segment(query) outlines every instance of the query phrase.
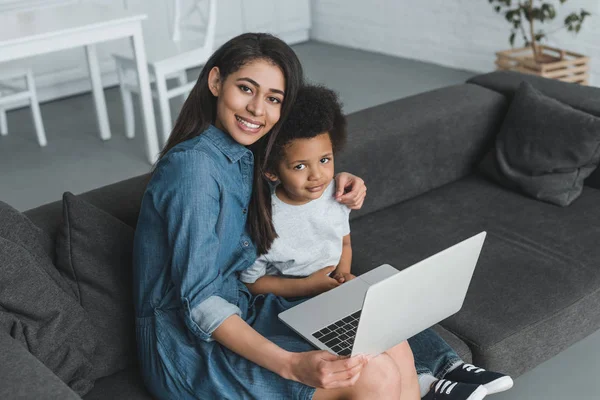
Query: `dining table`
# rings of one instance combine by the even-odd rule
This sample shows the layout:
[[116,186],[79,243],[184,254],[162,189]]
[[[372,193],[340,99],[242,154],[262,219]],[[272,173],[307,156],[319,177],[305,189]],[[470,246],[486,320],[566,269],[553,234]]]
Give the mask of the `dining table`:
[[157,133],[141,22],[148,17],[142,14],[104,5],[92,3],[77,3],[17,11],[0,13],[0,72],[2,68],[2,63],[68,49],[81,47],[85,49],[100,139],[105,140],[112,138],[96,47],[97,43],[124,38],[130,40],[136,64],[145,140],[145,151],[148,162],[152,164],[157,160],[159,151]]

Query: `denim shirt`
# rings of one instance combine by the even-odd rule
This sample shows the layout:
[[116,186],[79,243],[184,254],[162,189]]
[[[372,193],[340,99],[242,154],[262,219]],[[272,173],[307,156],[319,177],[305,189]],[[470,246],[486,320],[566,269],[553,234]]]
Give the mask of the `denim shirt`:
[[246,230],[247,210],[252,189],[253,156],[250,150],[236,142],[227,134],[212,125],[198,136],[175,146],[158,163],[143,197],[134,242],[134,300],[137,319],[152,316],[157,309],[172,310],[183,316],[187,328],[202,341],[211,341],[211,334],[225,319],[234,314],[243,315],[237,304],[239,285],[237,272],[248,268],[256,258],[256,249]]

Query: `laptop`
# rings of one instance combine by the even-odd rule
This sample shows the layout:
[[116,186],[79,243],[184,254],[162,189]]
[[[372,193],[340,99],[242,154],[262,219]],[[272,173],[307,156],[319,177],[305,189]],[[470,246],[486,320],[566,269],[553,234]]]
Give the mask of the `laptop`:
[[454,314],[461,309],[487,233],[482,232],[427,258],[401,271],[388,264],[384,264],[356,278],[306,301],[279,314],[279,319],[316,347],[340,355],[355,355],[360,354],[377,355]]

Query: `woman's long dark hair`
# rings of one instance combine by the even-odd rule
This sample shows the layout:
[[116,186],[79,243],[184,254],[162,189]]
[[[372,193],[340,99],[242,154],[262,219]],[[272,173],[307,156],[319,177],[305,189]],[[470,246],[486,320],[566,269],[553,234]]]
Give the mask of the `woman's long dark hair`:
[[213,67],[219,67],[221,82],[245,65],[256,60],[266,60],[280,67],[285,79],[285,97],[283,102],[279,121],[274,125],[269,134],[260,139],[258,143],[250,147],[254,154],[255,161],[253,191],[248,212],[249,233],[257,247],[259,254],[264,254],[269,249],[264,245],[272,242],[276,235],[271,216],[270,197],[270,189],[262,174],[274,141],[295,100],[297,93],[303,82],[303,72],[301,64],[296,54],[287,44],[275,36],[264,33],[246,33],[231,39],[214,52],[203,68],[195,85],[184,104],[169,138],[159,156],[159,160],[178,144],[197,136],[206,130],[210,124],[215,124],[217,99],[208,88],[208,76]]

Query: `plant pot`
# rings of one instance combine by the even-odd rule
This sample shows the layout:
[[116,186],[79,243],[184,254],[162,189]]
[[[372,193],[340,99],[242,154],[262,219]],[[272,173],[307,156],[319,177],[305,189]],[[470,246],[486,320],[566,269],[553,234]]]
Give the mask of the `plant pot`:
[[567,82],[577,83],[583,85],[588,85],[589,81],[589,57],[579,54],[543,45],[537,45],[539,51],[538,58],[534,60],[533,52],[530,46],[526,47],[501,51],[496,53],[497,57],[496,62],[497,70],[510,70],[535,75]]

